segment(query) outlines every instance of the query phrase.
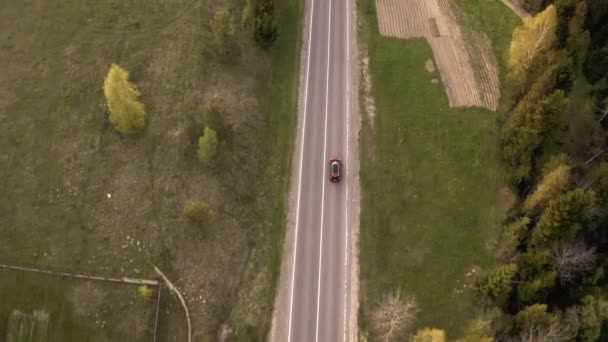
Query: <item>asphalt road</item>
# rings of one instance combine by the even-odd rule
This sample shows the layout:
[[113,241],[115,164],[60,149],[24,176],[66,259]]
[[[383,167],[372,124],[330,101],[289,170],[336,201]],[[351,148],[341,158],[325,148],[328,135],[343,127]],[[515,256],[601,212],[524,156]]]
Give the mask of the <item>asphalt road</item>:
[[[352,103],[349,98],[352,69],[350,36],[353,32],[351,13],[353,0],[307,0],[307,12],[302,55],[303,61],[300,89],[298,136],[296,143],[291,210],[295,211],[289,227],[292,231],[287,262],[281,274],[281,284],[286,284],[285,297],[275,315],[272,339],[276,341],[299,342],[329,342],[348,341],[351,327],[351,268],[349,257],[351,250],[351,229],[353,222],[349,222],[349,193],[350,161],[356,159],[350,155],[349,144],[353,138],[349,132]],[[332,156],[343,159],[343,177],[340,183],[329,182],[329,160]]]

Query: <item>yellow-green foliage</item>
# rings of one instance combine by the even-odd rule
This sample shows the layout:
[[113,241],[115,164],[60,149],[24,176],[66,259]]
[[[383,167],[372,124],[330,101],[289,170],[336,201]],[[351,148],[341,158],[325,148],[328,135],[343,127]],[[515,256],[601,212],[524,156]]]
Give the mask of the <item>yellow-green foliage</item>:
[[206,203],[197,201],[187,203],[183,210],[183,217],[191,224],[195,226],[201,226],[206,223],[211,218],[212,212],[208,205]]
[[220,56],[224,55],[228,52],[230,43],[234,36],[236,31],[234,20],[234,18],[227,8],[222,8],[215,13],[212,20],[212,25],[211,46],[212,52]]
[[595,200],[595,194],[579,188],[560,195],[555,198],[550,200],[537,225],[532,234],[531,241],[532,245],[539,245],[557,240],[558,241],[566,242],[571,241],[582,227],[590,218],[591,208]]
[[490,321],[491,320],[480,317],[472,320],[468,325],[463,337],[456,340],[453,342],[492,342],[495,340],[486,334],[489,329]]
[[203,136],[199,137],[199,145],[198,154],[199,160],[205,163],[211,163],[215,157],[217,153],[217,149],[218,141],[216,132],[212,129],[208,127],[205,127]]
[[523,209],[528,212],[533,211],[536,207],[541,206],[564,190],[570,181],[570,175],[571,166],[564,164],[557,166],[557,167],[544,176],[542,180],[535,190],[525,201],[523,205]]
[[521,327],[528,325],[548,325],[558,320],[555,314],[548,313],[548,308],[546,304],[534,304],[526,307],[522,310],[517,313],[514,318],[514,323]]
[[141,131],[145,126],[145,114],[144,105],[138,101],[140,94],[135,85],[129,81],[129,76],[128,72],[116,64],[112,64],[108,73],[105,79],[103,88],[110,114],[110,120],[118,131],[124,134],[131,134]]
[[551,4],[542,12],[533,17],[524,19],[523,24],[516,28],[513,33],[513,38],[510,46],[508,63],[511,71],[514,77],[518,78],[524,74],[528,69],[537,55],[551,48],[556,40],[557,14],[556,8]]
[[443,330],[434,328],[425,328],[418,331],[414,337],[413,335],[412,342],[445,342],[446,340],[445,332]]
[[145,285],[140,285],[137,289],[137,291],[138,297],[145,298],[150,298],[152,295],[154,291],[149,286]]

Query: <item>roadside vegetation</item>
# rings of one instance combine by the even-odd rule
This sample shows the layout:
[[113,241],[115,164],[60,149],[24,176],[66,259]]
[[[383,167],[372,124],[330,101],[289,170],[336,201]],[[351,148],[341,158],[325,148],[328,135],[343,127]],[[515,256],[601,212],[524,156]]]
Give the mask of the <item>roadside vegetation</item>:
[[[425,63],[432,59],[432,51],[425,40],[403,40],[383,37],[378,33],[374,0],[360,0],[358,4],[361,21],[360,41],[364,50],[368,52],[374,115],[365,117],[361,140],[362,186],[361,241],[361,322],[363,331],[373,341],[392,341],[416,334],[415,342],[443,336],[481,342],[485,335],[483,329],[489,322],[481,317],[471,287],[476,273],[496,263],[492,242],[496,240],[502,217],[511,200],[510,192],[504,188],[505,178],[500,164],[497,113],[479,108],[450,108],[438,72],[425,70]],[[456,1],[465,4],[464,8],[483,8],[486,12],[479,10],[462,15],[465,21],[481,32],[498,21],[489,35],[496,51],[501,54],[507,47],[506,41],[519,20],[505,7],[489,5],[484,1]],[[401,312],[415,300],[417,313],[404,320],[404,329],[391,330],[400,333],[386,340],[384,329],[374,321],[385,310],[386,297],[396,293],[404,298]],[[506,60],[497,55],[501,68],[505,70]]]
[[[262,341],[269,327],[283,236],[285,199],[294,129],[301,1],[291,0],[278,3],[271,0],[210,2],[197,0],[176,2],[135,0],[124,2],[66,1],[59,4],[38,1],[0,6],[0,42],[5,52],[0,57],[3,67],[0,72],[0,174],[4,194],[0,198],[0,260],[4,263],[33,266],[77,273],[155,278],[152,265],[158,265],[184,293],[193,319],[194,339],[215,339],[222,323],[231,326],[233,340]],[[0,285],[0,306],[0,335],[12,310],[47,309],[52,327],[70,329],[61,341],[96,336],[100,341],[129,340],[120,327],[124,322],[112,318],[101,331],[92,317],[80,315],[77,307],[66,298],[79,283],[53,281],[53,288],[45,288],[37,276],[15,275],[3,270]],[[180,304],[166,291],[161,310],[160,340],[183,341],[186,331]],[[104,300],[118,309],[107,315],[119,317],[132,311],[122,295],[107,295]],[[132,300],[140,299],[134,286]],[[90,299],[82,296],[82,306]],[[142,297],[150,292],[141,288]]]

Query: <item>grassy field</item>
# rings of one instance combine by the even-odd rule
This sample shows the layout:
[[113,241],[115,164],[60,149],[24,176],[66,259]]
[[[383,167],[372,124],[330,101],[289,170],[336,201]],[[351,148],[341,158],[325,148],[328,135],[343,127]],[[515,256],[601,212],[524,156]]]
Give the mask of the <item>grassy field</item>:
[[[237,25],[236,44],[225,62],[216,62],[208,55],[204,38],[208,23],[219,2],[195,0],[66,1],[56,2],[36,0],[0,5],[0,43],[2,47],[0,81],[0,182],[3,192],[0,198],[0,260],[4,262],[107,275],[154,276],[151,264],[158,264],[187,296],[196,337],[214,336],[222,321],[256,336],[265,335],[271,314],[282,235],[284,198],[286,193],[295,114],[295,96],[301,0],[277,2],[281,38],[269,52],[254,46],[251,18],[241,22],[243,3],[235,0],[222,2],[235,16]],[[117,63],[131,72],[131,79],[140,89],[147,114],[146,132],[137,137],[122,137],[110,126],[103,104],[102,83],[111,63]],[[222,147],[218,170],[205,169],[196,158],[197,139],[201,128],[196,123],[205,104],[215,97],[223,100],[233,132]],[[191,200],[207,201],[216,214],[212,223],[200,230],[187,227],[180,214],[184,205]],[[182,314],[175,300],[169,300],[162,316],[161,341],[183,341],[185,332]],[[21,302],[42,302],[43,292],[20,292],[21,282],[0,277],[0,303],[8,293],[16,293]],[[65,313],[61,305],[49,304],[52,318]],[[88,330],[74,324],[74,333],[84,337]],[[0,321],[14,308],[1,305]],[[110,322],[106,330],[115,329]]]
[[122,341],[148,341],[152,339],[156,306],[155,293],[149,298],[137,297],[137,286],[93,281],[86,281],[70,279],[47,275],[18,272],[11,270],[0,270],[0,294],[2,294],[2,305],[0,311],[0,340],[4,340],[9,313],[6,308],[13,308],[29,314],[34,310],[42,309],[50,314],[47,341],[97,341],[101,342]]
[[[477,313],[470,289],[463,286],[469,283],[474,269],[485,268],[493,263],[492,245],[498,231],[504,208],[501,202],[501,186],[503,182],[498,153],[496,113],[477,108],[459,109],[450,108],[438,74],[425,71],[425,61],[432,57],[432,52],[425,40],[402,40],[382,37],[378,34],[373,0],[360,0],[358,4],[363,23],[359,34],[369,52],[372,87],[376,108],[373,130],[366,117],[361,139],[362,185],[361,245],[362,324],[368,329],[366,321],[372,309],[383,294],[398,289],[404,294],[416,296],[420,305],[416,328],[431,326],[445,329],[451,339],[457,337],[467,321]],[[497,51],[505,50],[507,30],[511,25],[501,24],[490,35]],[[509,14],[492,5],[492,16]],[[479,20],[482,16],[478,10],[466,20]],[[489,17],[474,28],[482,28],[492,22]],[[481,1],[466,1],[470,5],[488,3]]]

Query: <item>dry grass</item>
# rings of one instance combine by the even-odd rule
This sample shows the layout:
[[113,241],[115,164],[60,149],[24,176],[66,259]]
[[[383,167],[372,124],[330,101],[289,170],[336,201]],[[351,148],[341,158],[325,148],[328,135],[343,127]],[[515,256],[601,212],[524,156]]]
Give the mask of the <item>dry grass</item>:
[[[271,264],[278,253],[273,241],[279,238],[295,104],[291,95],[295,85],[296,44],[298,1],[290,1],[278,6],[286,24],[275,51],[265,52],[254,47],[248,23],[237,34],[237,47],[225,63],[216,63],[205,53],[202,37],[207,19],[217,5],[197,0],[64,1],[58,2],[38,0],[0,5],[0,44],[2,48],[0,78],[0,182],[4,193],[0,200],[0,261],[100,274],[154,276],[150,263],[160,265],[187,296],[197,337],[215,335],[220,323],[230,319],[232,312],[244,304],[235,304],[240,293],[251,290],[244,272],[266,274],[260,283],[264,297],[250,297],[247,305],[263,308],[271,304],[274,281]],[[126,68],[141,92],[147,113],[147,128],[141,136],[126,139],[113,130],[103,109],[102,80],[113,61]],[[197,118],[210,98],[222,98],[234,129],[222,148],[218,171],[206,169],[196,159]],[[182,207],[190,200],[205,200],[217,214],[217,219],[202,232],[188,229],[181,218]],[[181,312],[172,310],[174,303],[168,299],[169,314],[162,316],[164,341],[183,340]],[[250,313],[257,319],[250,323],[264,330],[267,320],[259,309]],[[225,2],[240,19],[240,2]],[[267,209],[260,210],[259,198],[266,200]],[[270,94],[282,94],[283,98],[270,100]],[[284,76],[277,82],[275,72]]]

